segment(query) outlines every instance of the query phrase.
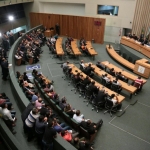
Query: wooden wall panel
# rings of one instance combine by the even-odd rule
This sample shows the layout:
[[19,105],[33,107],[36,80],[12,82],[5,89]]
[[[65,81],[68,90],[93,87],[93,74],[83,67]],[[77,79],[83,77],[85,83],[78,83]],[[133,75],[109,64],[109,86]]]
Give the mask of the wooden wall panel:
[[[35,13],[31,12],[30,15],[30,24],[32,28],[40,24],[42,24],[48,28],[53,27],[55,27],[55,23],[59,23],[60,27],[60,35],[66,36],[70,36],[74,38],[81,39],[79,38],[83,37],[87,40],[89,40],[96,39],[94,40],[98,43],[102,43],[103,45],[104,39],[105,23],[105,19],[99,18],[86,17],[76,16],[63,15],[53,14]],[[101,22],[101,26],[96,26],[94,23],[94,21],[99,21]]]
[[132,28],[132,33],[135,33],[136,35],[140,35],[143,27],[145,27],[145,37],[147,33],[150,26],[150,12],[149,14],[150,10],[150,0],[137,0],[135,11],[134,16]]

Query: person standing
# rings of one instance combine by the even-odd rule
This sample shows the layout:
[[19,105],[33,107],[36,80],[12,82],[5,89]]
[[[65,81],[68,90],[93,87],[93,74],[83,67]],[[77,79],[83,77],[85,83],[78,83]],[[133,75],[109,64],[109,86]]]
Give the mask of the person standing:
[[42,141],[43,146],[43,150],[53,150],[53,138],[56,138],[57,134],[55,130],[53,129],[54,123],[51,119],[48,123],[48,126],[46,127]]
[[7,80],[8,72],[8,67],[9,69],[8,65],[8,61],[4,58],[2,58],[1,67],[2,67],[2,71],[3,77],[2,78],[5,82]]
[[60,32],[60,27],[58,23],[55,25],[56,34],[58,34],[59,36]]

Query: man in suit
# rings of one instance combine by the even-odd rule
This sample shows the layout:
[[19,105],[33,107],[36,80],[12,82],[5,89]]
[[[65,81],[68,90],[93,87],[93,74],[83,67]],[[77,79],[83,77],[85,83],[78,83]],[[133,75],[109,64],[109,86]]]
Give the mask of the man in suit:
[[59,36],[60,32],[60,27],[58,23],[55,25],[56,34],[57,33]]
[[84,129],[88,131],[88,133],[92,135],[92,134],[96,133],[99,128],[100,128],[103,123],[103,120],[101,119],[96,123],[90,121],[92,120],[82,121],[80,125],[80,126],[84,128]]

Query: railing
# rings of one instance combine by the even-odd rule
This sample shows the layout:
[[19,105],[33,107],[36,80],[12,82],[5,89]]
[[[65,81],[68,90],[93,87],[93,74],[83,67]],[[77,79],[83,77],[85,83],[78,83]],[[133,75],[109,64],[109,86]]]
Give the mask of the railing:
[[[25,109],[29,102],[29,101],[25,96],[25,95],[19,85],[16,78],[15,71],[15,59],[14,55],[18,46],[20,42],[25,36],[26,34],[31,32],[32,30],[37,29],[43,26],[41,25],[32,29],[25,34],[20,38],[17,39],[13,45],[10,51],[9,56],[8,62],[12,64],[12,65],[9,70],[10,80],[11,89],[15,98],[16,102],[18,105],[21,112]],[[58,134],[58,136],[54,141],[54,150],[76,150],[76,148],[71,145],[71,144],[66,141],[60,136]],[[13,136],[11,132],[8,130],[7,126],[3,123],[4,124],[0,125],[0,133],[2,130],[2,134],[4,131],[6,135],[4,136],[6,137],[5,141],[12,141],[9,143],[14,143],[14,146],[16,146],[16,148],[10,148],[13,150],[20,150],[20,145],[16,138],[10,138]],[[22,150],[24,150],[23,146],[21,149]],[[7,133],[6,131],[7,129]]]

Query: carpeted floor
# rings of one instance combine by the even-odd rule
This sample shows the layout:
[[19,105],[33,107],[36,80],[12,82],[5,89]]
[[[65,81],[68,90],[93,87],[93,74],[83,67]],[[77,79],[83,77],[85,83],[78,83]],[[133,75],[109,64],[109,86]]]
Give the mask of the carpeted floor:
[[[104,122],[102,128],[98,132],[97,136],[95,140],[94,149],[97,150],[132,150],[130,149],[137,150],[149,150],[150,144],[150,129],[149,131],[150,123],[150,117],[148,116],[150,112],[150,103],[149,96],[150,82],[148,78],[147,82],[139,95],[135,96],[131,99],[129,99],[129,94],[123,90],[121,94],[127,98],[123,102],[123,109],[125,109],[125,113],[120,117],[115,116],[114,114],[111,118],[109,114],[103,114],[104,110],[103,110],[98,113],[91,110],[91,104],[87,107],[85,102],[83,102],[83,97],[79,98],[79,93],[75,94],[71,90],[72,86],[68,86],[68,80],[63,80],[62,76],[64,76],[60,67],[60,63],[68,60],[72,63],[76,63],[76,66],[79,67],[78,63],[82,58],[86,62],[90,62],[95,63],[99,60],[101,61],[105,61],[107,60],[112,63],[119,67],[123,68],[108,55],[105,49],[106,41],[103,45],[97,44],[93,44],[94,48],[98,53],[94,61],[89,57],[81,57],[78,59],[67,59],[62,61],[58,58],[53,58],[49,51],[47,46],[42,47],[43,51],[44,51],[40,58],[40,62],[38,64],[42,67],[38,70],[50,79],[54,81],[54,87],[56,92],[61,96],[59,97],[66,96],[67,100],[72,106],[72,107],[80,110],[84,114],[85,118],[89,118],[96,123],[99,119],[103,119]],[[23,133],[22,127],[22,123],[20,117],[20,112],[17,105],[16,106],[15,101],[9,87],[9,82],[0,81],[2,86],[0,88],[0,92],[5,91],[10,98],[14,104],[14,107],[17,111],[17,115],[18,119],[16,129],[18,133],[15,135],[22,145],[27,147],[28,150],[33,149],[31,150],[37,149],[35,142],[27,143],[25,135]],[[26,66],[16,66],[16,71],[20,71],[22,73],[26,71]],[[145,56],[129,48],[126,48],[135,54],[142,58]],[[134,105],[130,105],[135,99],[139,101]],[[28,74],[32,71],[27,71]]]

